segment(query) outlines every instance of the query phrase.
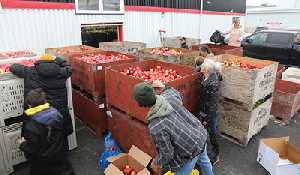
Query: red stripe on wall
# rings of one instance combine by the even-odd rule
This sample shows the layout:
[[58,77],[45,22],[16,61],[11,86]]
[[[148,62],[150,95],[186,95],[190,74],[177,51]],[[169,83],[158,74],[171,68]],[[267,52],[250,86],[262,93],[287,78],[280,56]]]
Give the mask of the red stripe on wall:
[[[75,9],[75,4],[73,3],[65,3],[45,2],[31,1],[11,0],[2,0],[1,3],[3,9]],[[182,9],[164,8],[160,7],[140,6],[125,6],[125,11],[129,11],[150,12],[169,12],[182,13],[201,14],[201,10],[187,9]],[[240,16],[245,16],[245,14],[243,13],[222,12],[220,12],[208,11],[204,10],[202,14],[215,15],[219,15]]]
[[3,9],[75,9],[75,4],[73,3],[59,3],[47,2],[29,1],[11,0],[2,0],[1,3]]

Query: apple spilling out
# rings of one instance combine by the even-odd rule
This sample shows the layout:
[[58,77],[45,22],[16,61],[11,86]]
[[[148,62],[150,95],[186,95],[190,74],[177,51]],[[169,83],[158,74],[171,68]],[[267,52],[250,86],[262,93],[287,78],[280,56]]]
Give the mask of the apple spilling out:
[[257,69],[258,67],[252,64],[248,63],[244,63],[239,59],[234,59],[236,60],[232,60],[228,61],[230,60],[223,61],[224,65],[227,66],[238,66],[243,69]]
[[155,48],[151,50],[150,53],[153,54],[167,56],[180,56],[184,53],[182,51],[174,49],[168,48]]
[[123,174],[126,175],[136,175],[137,173],[136,172],[131,166],[127,165],[126,165],[123,170]]
[[182,77],[174,70],[172,69],[164,69],[160,66],[156,66],[155,68],[151,68],[151,69],[147,71],[143,71],[140,67],[130,67],[128,68],[123,71],[124,74],[129,75],[142,80],[151,82],[155,80],[158,80],[164,83],[166,83]]
[[111,55],[104,54],[98,53],[100,54],[90,55],[86,55],[79,57],[77,57],[78,60],[88,63],[96,64],[99,63],[106,63],[118,61],[131,59],[127,56],[122,54],[109,54]]

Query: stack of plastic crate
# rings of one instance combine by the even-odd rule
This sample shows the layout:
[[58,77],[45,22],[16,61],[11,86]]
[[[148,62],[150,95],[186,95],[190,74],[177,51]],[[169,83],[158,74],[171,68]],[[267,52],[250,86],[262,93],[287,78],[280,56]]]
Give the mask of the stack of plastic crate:
[[[24,94],[24,80],[17,77],[9,73],[0,74],[0,144],[0,149],[2,156],[3,167],[6,170],[6,173],[12,173],[13,169],[13,166],[25,161],[24,155],[19,149],[17,144],[16,146],[16,138],[20,137],[21,131],[21,123],[16,123],[8,126],[5,124],[5,120],[13,117],[17,117],[23,114]],[[1,171],[5,172],[3,169]]]

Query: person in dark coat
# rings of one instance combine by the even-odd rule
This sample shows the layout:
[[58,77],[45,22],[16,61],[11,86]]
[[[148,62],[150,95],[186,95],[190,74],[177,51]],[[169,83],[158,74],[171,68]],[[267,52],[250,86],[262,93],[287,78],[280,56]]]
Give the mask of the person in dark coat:
[[25,156],[30,164],[30,175],[75,175],[71,166],[66,156],[66,151],[64,147],[64,140],[65,138],[63,130],[63,119],[62,115],[58,111],[58,110],[52,107],[46,102],[45,93],[40,89],[36,89],[27,93],[26,102],[29,107],[25,112],[25,118],[22,129],[21,138],[18,139],[17,142],[20,146],[20,150],[24,152]]
[[[13,64],[10,69],[11,72],[17,76],[24,79],[24,95],[26,96],[30,90],[38,88],[42,88],[45,93],[47,97],[47,101],[63,115],[64,125],[64,130],[66,137],[71,134],[72,134],[73,130],[72,121],[70,114],[69,115],[68,102],[66,85],[66,81],[72,74],[72,69],[70,65],[63,59],[59,57],[55,57],[48,55],[44,55],[46,56],[42,56],[40,60],[36,61],[34,67],[28,67],[18,64]],[[25,103],[25,110],[27,105]]]
[[216,164],[219,160],[219,146],[217,138],[218,136],[218,130],[219,108],[220,85],[220,83],[222,80],[221,74],[216,70],[216,66],[214,61],[207,59],[201,64],[201,73],[203,74],[202,79],[200,83],[200,111],[201,115],[199,115],[200,119],[203,124],[207,129],[210,137],[210,141],[212,145],[213,154],[211,160],[213,164]]
[[[199,161],[202,175],[213,175],[212,166],[208,157],[206,149],[207,132],[198,119],[186,109],[183,105],[182,97],[178,91],[168,86],[163,85],[160,81],[156,81],[151,85],[145,82],[135,85],[133,94],[135,99],[141,107],[149,108],[149,111],[147,115],[148,125],[149,130],[155,144],[158,154],[152,166],[158,172],[164,173],[171,171],[175,173],[175,175],[187,175],[191,173],[197,161]],[[160,95],[156,95],[153,87],[157,88],[161,91]]]
[[185,37],[184,37],[180,38],[180,40],[181,48],[185,48],[188,49],[188,47],[187,42]]

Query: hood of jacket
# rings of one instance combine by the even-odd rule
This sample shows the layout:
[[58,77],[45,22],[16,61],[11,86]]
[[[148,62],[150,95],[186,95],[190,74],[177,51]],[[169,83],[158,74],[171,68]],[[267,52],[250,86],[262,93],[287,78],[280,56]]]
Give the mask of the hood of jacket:
[[164,117],[174,111],[174,109],[173,108],[165,98],[166,97],[160,96],[162,95],[157,95],[156,97],[156,101],[155,105],[151,107],[149,111],[147,116],[147,120],[149,121],[156,118]]
[[60,74],[60,69],[61,69],[60,67],[55,61],[51,60],[40,60],[35,63],[35,68],[39,75],[45,77],[49,78],[56,77]]
[[37,107],[27,109],[25,112],[25,114],[33,120],[39,123],[49,126],[54,126],[61,121],[62,118],[58,111],[54,108],[50,107],[50,106],[47,102],[46,104],[37,106]]

